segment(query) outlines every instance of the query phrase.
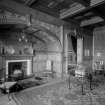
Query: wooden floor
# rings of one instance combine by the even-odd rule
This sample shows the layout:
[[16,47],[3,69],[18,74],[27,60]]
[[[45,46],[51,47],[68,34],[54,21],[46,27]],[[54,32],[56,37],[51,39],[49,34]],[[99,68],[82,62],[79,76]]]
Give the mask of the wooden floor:
[[58,80],[58,81],[56,80],[51,83],[49,83],[45,85],[37,87],[32,87],[34,88],[27,89],[18,93],[14,94],[14,96],[17,101],[20,105],[104,105],[105,101],[105,85],[104,83],[100,84],[102,83],[99,84],[91,90],[90,91],[88,83],[84,88],[85,88],[85,93],[83,96],[81,93],[81,87],[79,84],[78,86],[76,82],[72,82],[75,80],[73,78],[71,85],[71,89],[68,89],[67,81],[63,80]]

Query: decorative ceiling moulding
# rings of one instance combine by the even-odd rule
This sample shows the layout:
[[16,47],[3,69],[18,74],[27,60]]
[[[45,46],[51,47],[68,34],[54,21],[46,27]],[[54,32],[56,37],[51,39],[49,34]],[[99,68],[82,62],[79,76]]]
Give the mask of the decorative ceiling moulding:
[[27,24],[25,25],[29,24],[27,22],[27,16],[22,16],[18,14],[14,14],[14,13],[8,11],[0,10],[0,24]]

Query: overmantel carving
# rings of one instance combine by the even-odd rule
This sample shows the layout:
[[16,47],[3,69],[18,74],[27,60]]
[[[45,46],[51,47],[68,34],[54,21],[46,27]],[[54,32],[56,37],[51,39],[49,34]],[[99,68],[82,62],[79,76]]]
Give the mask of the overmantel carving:
[[31,60],[32,62],[33,55],[20,55],[12,54],[14,55],[4,54],[6,55],[2,55],[2,57],[4,61],[9,60]]

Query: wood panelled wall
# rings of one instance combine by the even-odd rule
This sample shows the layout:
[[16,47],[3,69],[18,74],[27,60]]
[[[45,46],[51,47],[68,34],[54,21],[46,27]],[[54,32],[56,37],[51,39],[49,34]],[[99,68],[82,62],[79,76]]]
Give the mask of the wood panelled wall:
[[53,63],[52,68],[56,73],[57,76],[61,76],[61,69],[62,71],[61,65],[62,67],[61,60],[61,53],[55,52],[45,52],[47,53],[43,52],[39,52],[41,53],[36,53],[36,56],[34,57],[33,66],[33,70],[35,73],[38,72],[46,70],[46,68],[47,60],[51,60]]
[[[37,40],[37,44],[36,42],[35,45],[33,47],[34,51],[35,49],[35,54],[33,58],[33,71],[34,73],[42,71],[46,69],[46,64],[47,60],[51,60],[53,62],[53,66],[52,69],[56,72],[57,76],[61,76],[62,67],[61,60],[62,56],[61,49],[58,43],[59,42],[54,41],[56,42],[51,42],[51,41],[46,44],[42,43],[41,42]],[[24,53],[24,49],[27,45],[27,47],[31,47],[33,45],[29,44],[20,42],[15,40],[16,41],[11,40],[10,36],[8,40],[8,35],[11,34],[12,38],[16,36],[14,35],[18,33],[11,32],[9,33],[8,34],[6,39],[4,39],[0,38],[0,50],[3,46],[6,50],[7,47],[11,46],[15,49],[15,53],[18,55],[21,50],[21,55],[25,54]],[[2,59],[2,57],[0,57],[0,69],[4,68],[5,70],[5,59]],[[3,34],[4,33],[0,33],[2,37]],[[3,60],[3,65],[2,63]],[[12,35],[13,33],[13,36]]]
[[94,30],[94,65],[95,63],[96,62],[102,62],[104,65],[105,67],[105,26],[103,27],[99,27],[95,29]]
[[[40,43],[36,43],[34,46],[35,52],[35,54],[33,58],[33,71],[34,73],[39,72],[45,70],[46,70],[46,64],[47,60],[51,60],[53,62],[53,66],[52,68],[57,74],[57,76],[60,76],[61,74],[61,68],[62,70],[61,65],[62,67],[61,62],[61,49],[59,49],[59,45],[58,47],[57,42],[55,47],[55,43],[47,44],[47,47],[45,44],[38,42]],[[2,43],[2,39],[1,41],[2,45],[0,45],[5,47],[5,48],[9,46],[12,46],[15,50],[18,55],[20,50],[22,51],[22,53],[23,55],[23,51],[25,47],[26,46],[32,47],[30,46],[32,45],[28,45],[23,43],[15,43],[12,41],[6,41],[8,42],[5,42],[9,44]],[[2,58],[1,56],[0,59],[0,69],[4,68],[5,70],[5,62]],[[3,65],[2,63],[3,60]]]
[[[56,73],[61,73],[61,57],[62,59],[61,54],[62,54],[61,52],[62,50],[60,44],[61,34],[61,30],[60,26],[52,25],[54,24],[49,24],[45,22],[37,20],[33,18],[32,19],[32,24],[42,29],[42,31],[43,31],[47,32],[45,33],[45,37],[42,38],[46,38],[46,42],[45,44],[40,42],[40,41],[37,40],[35,45],[33,47],[34,51],[35,49],[35,54],[33,58],[33,72],[42,71],[46,69],[46,61],[49,60],[53,61],[53,67],[54,71],[58,72]],[[12,13],[8,11],[3,11],[3,13],[0,13],[0,24],[9,24],[7,23],[12,24],[17,23],[18,25],[18,22],[22,24],[26,23],[27,25],[29,21],[30,20],[26,17],[28,16],[22,16],[16,13],[17,14]],[[0,38],[0,42],[3,44],[0,44],[1,48],[0,46],[1,49],[3,45],[6,49],[6,47],[10,46],[14,47],[16,54],[19,54],[21,50],[22,55],[25,52],[23,51],[26,46],[31,47],[31,45],[22,43],[19,43],[19,42],[15,40],[14,42],[12,39],[12,41],[9,39],[8,34],[10,34],[14,36],[16,36],[14,35],[18,33],[16,32],[9,32],[11,33],[7,33],[6,38],[3,39],[5,40],[4,42],[2,38]],[[0,69],[2,69],[2,66],[5,70],[5,61],[2,65],[2,57],[0,57]],[[3,33],[0,33],[0,36],[3,36]],[[20,34],[19,32],[18,34]],[[51,41],[48,41],[49,40]],[[57,42],[58,41],[60,42]]]
[[87,71],[90,72],[92,71],[93,55],[93,36],[92,32],[89,32],[85,33],[85,35],[83,39],[83,63],[85,66]]

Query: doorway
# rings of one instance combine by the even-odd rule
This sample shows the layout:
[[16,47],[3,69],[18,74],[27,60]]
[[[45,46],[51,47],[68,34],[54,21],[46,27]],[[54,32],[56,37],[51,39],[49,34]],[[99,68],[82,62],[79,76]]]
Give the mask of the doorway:
[[73,35],[68,34],[67,37],[67,71],[71,69],[71,68],[75,68],[77,65],[82,63],[83,59],[83,38],[82,37],[78,37]]
[[76,36],[75,36],[68,34],[67,39],[68,44],[66,45],[68,46],[67,49],[67,55],[68,57],[67,56],[68,60],[68,65],[75,65],[77,62],[77,40]]

